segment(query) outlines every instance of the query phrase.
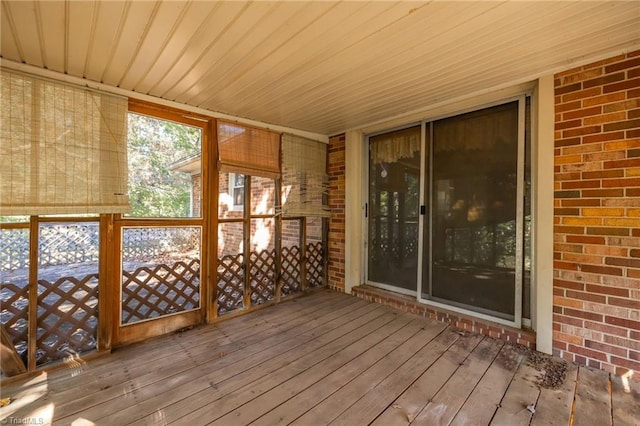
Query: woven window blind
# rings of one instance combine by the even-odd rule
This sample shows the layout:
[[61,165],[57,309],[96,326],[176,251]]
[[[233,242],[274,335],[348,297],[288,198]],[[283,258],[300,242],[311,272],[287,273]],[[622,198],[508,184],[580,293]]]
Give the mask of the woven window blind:
[[129,210],[127,191],[126,129],[127,99],[93,91],[8,70],[0,69],[0,77],[2,83],[0,105],[1,123],[0,132],[1,149],[0,162],[0,215],[82,214],[87,213],[123,213]]
[[280,134],[266,130],[242,126],[238,124],[218,120],[218,146],[219,158],[218,169],[223,172],[242,174],[276,179],[280,178]]
[[278,210],[286,217],[306,216],[329,217],[330,213],[326,198],[328,183],[328,177],[326,168],[327,148],[326,144],[290,134],[284,134],[282,140],[282,205]]

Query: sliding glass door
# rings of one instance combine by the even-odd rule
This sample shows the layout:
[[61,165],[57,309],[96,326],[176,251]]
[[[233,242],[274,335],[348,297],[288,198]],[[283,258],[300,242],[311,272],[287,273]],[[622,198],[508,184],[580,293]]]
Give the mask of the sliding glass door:
[[410,128],[371,137],[369,141],[370,157],[368,243],[368,279],[382,286],[389,286],[402,292],[415,294],[417,285],[418,247],[418,230],[419,206],[421,126],[415,126]]
[[523,288],[528,289],[530,262],[528,258],[531,226],[528,197],[530,184],[527,137],[527,102],[524,96],[517,100],[429,122],[422,125],[369,137],[369,163],[367,279],[371,284],[416,295],[421,300],[444,304],[454,309],[473,312],[519,325],[524,312],[526,316],[529,310],[522,306]]

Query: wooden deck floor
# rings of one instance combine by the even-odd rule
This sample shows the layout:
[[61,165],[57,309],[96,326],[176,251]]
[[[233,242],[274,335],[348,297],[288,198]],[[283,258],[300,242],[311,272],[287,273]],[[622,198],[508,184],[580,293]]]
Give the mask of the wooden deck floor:
[[172,423],[190,425],[267,425],[284,424],[307,425],[401,425],[412,424],[579,425],[640,424],[640,388],[637,382],[628,382],[600,371],[569,365],[566,378],[557,391],[537,385],[543,372],[531,353],[498,340],[460,332],[452,327],[345,295],[324,291],[214,325],[203,326],[115,350],[111,355],[87,362],[70,362],[70,367],[2,388],[2,397],[12,397],[12,404],[0,410],[0,416],[8,425],[27,420],[56,424],[155,425]]

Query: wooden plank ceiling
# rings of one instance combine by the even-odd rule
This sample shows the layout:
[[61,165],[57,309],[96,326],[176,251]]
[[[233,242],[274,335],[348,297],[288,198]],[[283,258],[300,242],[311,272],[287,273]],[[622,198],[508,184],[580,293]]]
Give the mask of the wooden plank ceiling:
[[428,107],[437,103],[513,83],[519,83],[611,53],[640,48],[640,2],[382,2],[336,2],[332,1],[292,2],[137,1],[1,1],[1,55],[4,63],[15,61],[197,107],[327,135]]

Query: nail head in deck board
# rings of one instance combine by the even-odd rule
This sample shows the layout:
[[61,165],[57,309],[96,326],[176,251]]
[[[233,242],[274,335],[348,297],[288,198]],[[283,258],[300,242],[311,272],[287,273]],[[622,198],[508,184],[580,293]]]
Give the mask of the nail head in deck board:
[[574,424],[579,426],[582,425],[611,425],[611,408],[609,394],[609,374],[600,370],[596,370],[586,367],[581,367],[578,372],[574,414]]
[[623,425],[635,426],[640,425],[640,382],[636,381],[633,377],[624,379],[620,376],[612,375],[611,374],[613,415],[613,425]]
[[[408,425],[422,410],[439,390],[462,364],[471,352],[479,343],[482,339],[481,335],[466,334],[461,337],[407,389],[373,422],[372,426]],[[448,332],[454,334],[453,330]]]
[[415,419],[413,423],[418,425],[449,424],[481,378],[489,367],[505,343],[486,336],[471,353],[461,366],[455,371],[450,379],[438,392]]
[[416,318],[413,322],[402,330],[408,336],[401,336],[399,332],[381,344],[332,373],[325,378],[269,412],[254,422],[253,426],[287,424],[302,415],[318,403],[331,395],[345,385],[373,366],[384,357],[393,356],[392,353],[396,351],[402,351],[413,343],[427,343],[434,339],[442,330],[441,324],[430,322],[426,323],[422,318]]
[[565,426],[569,424],[573,407],[573,403],[578,369],[577,365],[572,363],[568,363],[565,379],[562,384],[558,389],[553,389],[541,388],[535,412],[532,419],[531,426],[550,426],[561,425]]
[[458,412],[451,423],[453,425],[468,425],[469,423],[480,424],[489,424],[496,411],[520,364],[526,358],[525,351],[516,347],[513,345],[505,344],[487,371]]
[[540,391],[537,381],[540,373],[525,360],[519,366],[513,379],[504,395],[499,407],[491,421],[491,425],[503,425],[508,426],[525,425],[529,425],[533,413],[526,408],[531,404],[534,404],[534,409],[540,393]]

